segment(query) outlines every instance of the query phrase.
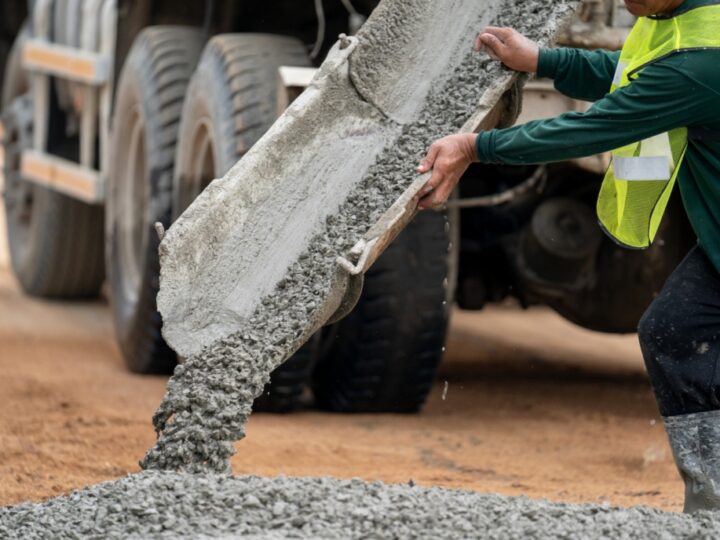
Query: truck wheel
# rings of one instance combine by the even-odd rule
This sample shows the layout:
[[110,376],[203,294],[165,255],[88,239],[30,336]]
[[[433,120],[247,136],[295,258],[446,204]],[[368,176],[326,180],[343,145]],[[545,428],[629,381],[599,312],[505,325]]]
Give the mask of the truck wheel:
[[169,226],[171,212],[172,184],[175,151],[183,99],[202,47],[202,32],[191,27],[148,27],[136,38],[120,75],[116,95],[106,213],[107,225],[107,245],[106,256],[112,312],[119,347],[129,370],[140,373],[169,373],[176,363],[176,356],[163,340],[161,334],[162,322],[156,306],[159,273],[158,240],[153,227],[157,221]]
[[[21,153],[32,145],[32,102],[29,96],[29,81],[20,64],[21,47],[27,35],[24,30],[17,38],[7,62],[2,88],[5,162],[4,166],[5,186],[4,200],[11,266],[23,290],[30,295],[49,298],[83,298],[97,295],[104,278],[103,253],[103,210],[101,206],[86,204],[52,190],[31,183],[23,179],[20,172]],[[48,146],[54,153],[62,155],[64,149],[68,149],[72,141],[51,137]]]
[[422,407],[432,386],[443,352],[448,323],[449,305],[445,298],[450,266],[448,229],[444,214],[423,211],[388,248],[366,275],[362,295],[355,309],[344,319],[324,331],[323,353],[314,374],[313,391],[320,408],[338,412],[416,412]]
[[[214,37],[207,45],[189,87],[183,110],[175,172],[174,213],[178,217],[213,179],[221,177],[239,160],[272,125],[280,112],[277,104],[287,101],[279,93],[280,86],[278,68],[283,65],[294,66],[308,66],[309,62],[304,45],[296,39],[276,35],[254,34],[228,34]],[[275,412],[288,412],[296,406],[311,372],[314,356],[314,347],[310,343],[274,372],[262,395],[255,401],[254,409]]]

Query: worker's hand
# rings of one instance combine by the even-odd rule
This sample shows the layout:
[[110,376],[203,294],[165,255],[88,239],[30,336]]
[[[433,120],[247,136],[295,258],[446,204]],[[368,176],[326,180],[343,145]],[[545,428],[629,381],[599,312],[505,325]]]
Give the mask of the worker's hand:
[[431,145],[427,154],[417,169],[420,174],[432,170],[431,177],[419,194],[421,198],[417,207],[422,209],[431,208],[445,203],[463,174],[472,162],[476,160],[476,152],[475,145],[477,134],[463,134],[451,135],[438,140]]
[[476,38],[475,47],[477,51],[485,50],[491,58],[500,61],[509,68],[516,71],[532,73],[537,72],[539,53],[540,48],[537,43],[527,38],[512,28],[502,28],[489,26]]

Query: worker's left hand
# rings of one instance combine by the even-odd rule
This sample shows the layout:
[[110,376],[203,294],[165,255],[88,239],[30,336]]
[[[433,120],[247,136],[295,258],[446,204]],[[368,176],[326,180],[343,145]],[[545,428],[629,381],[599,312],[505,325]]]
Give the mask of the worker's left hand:
[[417,169],[420,174],[432,170],[432,174],[425,186],[420,192],[419,208],[424,209],[440,206],[445,203],[463,174],[472,162],[476,161],[476,154],[475,143],[477,135],[470,133],[447,136],[438,140],[431,145],[427,154]]

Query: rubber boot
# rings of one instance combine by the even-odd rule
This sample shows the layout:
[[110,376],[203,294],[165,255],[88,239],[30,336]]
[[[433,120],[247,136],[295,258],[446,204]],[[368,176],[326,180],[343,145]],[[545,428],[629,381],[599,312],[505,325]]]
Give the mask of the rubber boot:
[[688,513],[703,510],[720,510],[720,411],[711,411],[663,418],[676,464],[685,484],[685,493],[684,512]]

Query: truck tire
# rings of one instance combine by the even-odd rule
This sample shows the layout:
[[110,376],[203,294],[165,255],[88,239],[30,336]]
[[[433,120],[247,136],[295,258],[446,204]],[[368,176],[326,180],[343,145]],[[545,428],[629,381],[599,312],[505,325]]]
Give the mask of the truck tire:
[[165,26],[147,28],[138,35],[125,62],[117,85],[111,147],[111,164],[106,211],[107,229],[107,245],[106,256],[111,308],[118,343],[128,369],[140,373],[170,373],[176,363],[176,355],[163,340],[161,333],[162,320],[155,305],[159,282],[158,239],[154,229],[156,221],[169,226],[171,213],[172,185],[175,151],[183,100],[202,47],[202,32],[193,28]]
[[[103,251],[103,210],[101,206],[87,204],[57,192],[24,180],[19,170],[22,150],[31,146],[32,130],[32,103],[28,94],[29,81],[20,64],[21,47],[27,34],[23,30],[16,40],[6,66],[2,93],[5,136],[3,141],[5,154],[5,195],[4,199],[10,257],[12,268],[23,290],[30,295],[48,298],[83,298],[97,296],[104,278]],[[61,155],[72,146],[73,142],[52,134],[58,131],[51,128],[48,147],[51,152]]]
[[366,274],[363,291],[356,307],[345,319],[325,329],[322,347],[324,351],[313,376],[313,390],[318,405],[324,409],[337,412],[387,412],[404,413],[417,412],[423,405],[432,386],[443,352],[448,323],[449,305],[447,298],[448,276],[450,271],[449,232],[444,214],[424,211],[407,227]]
[[[223,176],[262,136],[276,120],[280,112],[278,104],[285,101],[279,93],[278,67],[283,66],[310,66],[304,45],[294,38],[264,34],[230,34],[216,36],[207,44],[189,87],[183,110],[175,172],[174,213],[178,217],[212,180]],[[309,344],[302,348],[297,354],[274,371],[262,395],[255,401],[254,409],[269,412],[288,412],[296,407],[311,373],[315,354],[313,345]]]

